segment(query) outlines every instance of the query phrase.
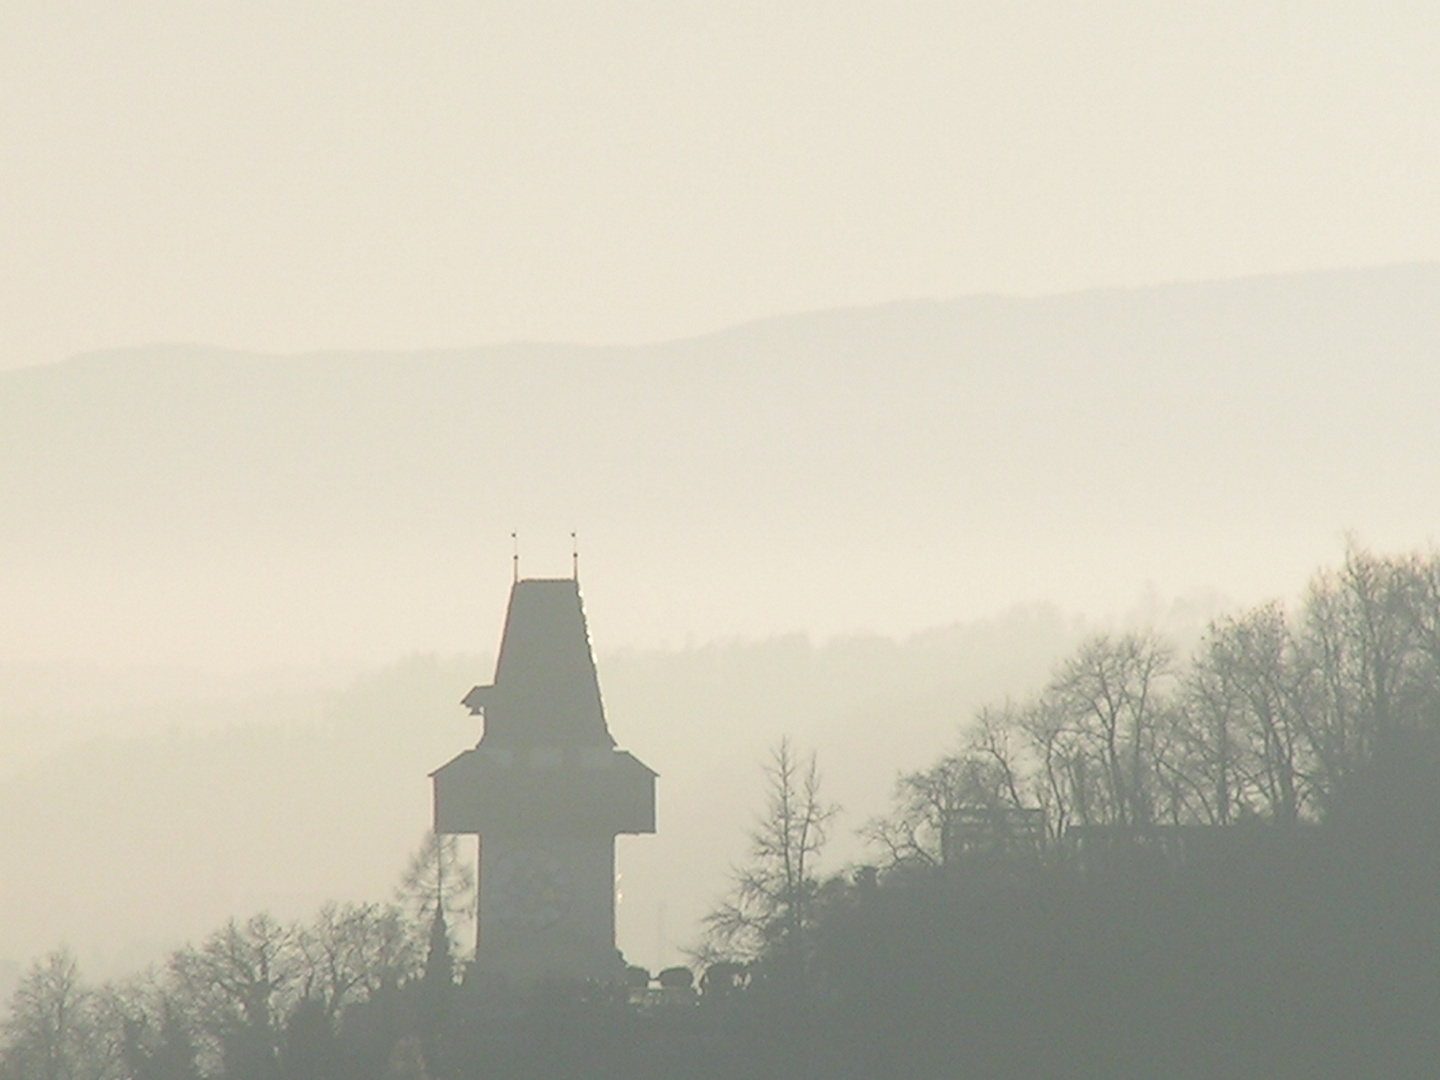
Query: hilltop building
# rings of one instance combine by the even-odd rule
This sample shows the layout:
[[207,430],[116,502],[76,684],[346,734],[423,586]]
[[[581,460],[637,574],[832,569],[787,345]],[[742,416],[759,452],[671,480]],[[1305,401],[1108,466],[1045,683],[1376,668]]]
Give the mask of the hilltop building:
[[615,945],[614,836],[655,832],[655,773],[630,753],[617,749],[607,726],[577,580],[571,579],[525,579],[513,585],[493,685],[475,687],[462,702],[483,719],[483,735],[475,748],[467,750],[433,773],[435,831],[480,836],[477,970],[525,984],[547,978],[610,980],[620,977],[623,965]]

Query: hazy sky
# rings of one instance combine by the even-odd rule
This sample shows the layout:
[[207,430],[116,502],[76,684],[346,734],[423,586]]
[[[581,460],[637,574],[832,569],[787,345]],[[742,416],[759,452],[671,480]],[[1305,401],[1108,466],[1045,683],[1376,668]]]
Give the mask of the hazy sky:
[[508,338],[638,342],[697,332],[765,314],[913,296],[1049,291],[1440,258],[1440,10],[1433,3],[879,2],[418,2],[211,0],[2,0],[0,13],[0,366],[31,365],[87,349],[173,339],[270,350],[479,344]]

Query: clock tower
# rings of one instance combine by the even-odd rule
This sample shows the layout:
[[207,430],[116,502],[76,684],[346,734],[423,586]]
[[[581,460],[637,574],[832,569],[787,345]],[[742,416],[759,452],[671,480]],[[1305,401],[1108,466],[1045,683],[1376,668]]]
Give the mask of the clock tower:
[[493,684],[474,688],[462,702],[484,720],[480,742],[433,773],[435,831],[478,834],[480,847],[477,969],[522,983],[551,978],[609,981],[622,975],[622,964],[615,946],[614,837],[655,831],[655,773],[628,752],[617,749],[607,726],[577,580],[568,579],[518,579],[513,586]]

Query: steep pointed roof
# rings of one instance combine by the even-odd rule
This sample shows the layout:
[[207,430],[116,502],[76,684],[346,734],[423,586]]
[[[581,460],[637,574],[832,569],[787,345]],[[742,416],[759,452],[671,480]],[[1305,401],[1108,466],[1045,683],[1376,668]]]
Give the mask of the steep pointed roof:
[[614,746],[604,714],[578,583],[572,579],[525,579],[513,584],[493,685],[474,688],[463,701],[474,713],[484,713],[483,746]]

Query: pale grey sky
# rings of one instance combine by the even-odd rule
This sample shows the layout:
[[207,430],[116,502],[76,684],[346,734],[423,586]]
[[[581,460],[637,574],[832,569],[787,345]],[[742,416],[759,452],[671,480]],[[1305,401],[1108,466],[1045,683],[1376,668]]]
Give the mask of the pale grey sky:
[[699,332],[766,314],[900,298],[992,291],[1028,293],[1440,258],[1440,9],[1431,3],[887,2],[324,2],[313,0],[2,0],[0,13],[0,367],[29,365],[96,348],[174,339],[267,350],[459,346],[516,338],[631,343]]

